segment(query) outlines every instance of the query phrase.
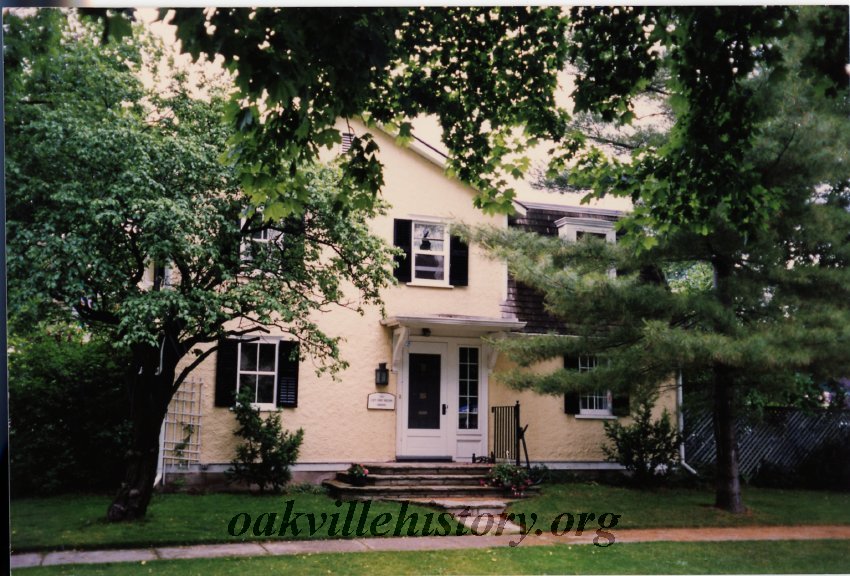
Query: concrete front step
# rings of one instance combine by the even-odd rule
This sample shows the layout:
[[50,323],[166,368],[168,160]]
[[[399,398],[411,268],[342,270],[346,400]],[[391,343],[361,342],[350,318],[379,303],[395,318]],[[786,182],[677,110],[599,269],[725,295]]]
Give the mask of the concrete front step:
[[354,486],[338,480],[326,480],[323,485],[328,487],[333,496],[358,499],[388,499],[392,500],[418,498],[482,497],[492,497],[497,498],[504,494],[504,489],[478,485],[455,485],[451,484],[433,485],[379,485]]
[[[480,476],[468,474],[375,474],[371,473],[372,469],[370,468],[370,473],[368,477],[368,485],[381,486],[411,486],[430,485],[434,486],[445,485],[469,485],[480,486],[484,476]],[[336,479],[342,482],[347,482],[347,476],[345,472],[341,472],[336,475]]]
[[369,471],[370,475],[380,475],[384,476],[397,475],[452,475],[456,476],[463,475],[485,477],[492,465],[484,464],[446,463],[420,462],[391,462],[383,463],[363,464]]
[[463,498],[454,497],[450,498],[415,498],[407,501],[421,505],[441,508],[449,512],[454,516],[458,517],[471,516],[479,516],[483,514],[500,515],[505,511],[510,500],[498,498],[479,498],[469,497]]

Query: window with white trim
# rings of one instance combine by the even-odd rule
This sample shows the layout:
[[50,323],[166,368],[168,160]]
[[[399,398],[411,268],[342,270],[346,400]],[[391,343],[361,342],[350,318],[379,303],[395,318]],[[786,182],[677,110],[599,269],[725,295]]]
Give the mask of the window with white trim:
[[[603,392],[593,392],[580,394],[579,399],[579,410],[581,415],[598,416],[610,416],[612,413],[612,395],[610,390]],[[578,361],[578,372],[587,372],[596,368],[598,364],[598,359],[594,356],[579,356]]]
[[297,342],[271,337],[246,337],[245,339],[231,338],[224,338],[219,341],[216,364],[214,405],[218,407],[233,407],[237,392],[242,387],[249,387],[253,392],[254,404],[262,409],[283,408],[297,408],[300,355]]
[[570,242],[575,242],[587,236],[596,237],[603,239],[610,243],[616,243],[616,234],[613,221],[593,218],[581,217],[565,217],[556,221],[555,223],[559,230],[559,236]]
[[[614,397],[611,390],[603,391],[573,392],[566,393],[564,397],[564,407],[565,413],[574,415],[578,417],[599,418],[610,418],[614,416],[627,416],[629,411],[629,397],[627,393]],[[587,372],[596,368],[598,364],[596,356],[584,355],[580,356],[564,356],[564,369],[573,371]]]
[[455,287],[468,287],[469,257],[469,246],[459,236],[450,234],[449,224],[436,218],[430,219],[426,218],[414,219],[393,219],[393,244],[401,251],[395,255],[394,276],[398,281],[412,286]]
[[479,397],[479,362],[480,352],[478,347],[459,347],[459,397],[458,408],[459,412],[458,429],[473,430],[478,429]]
[[438,223],[413,221],[412,245],[413,265],[413,282],[432,282],[442,284],[448,284],[449,245],[448,230],[446,224]]
[[253,390],[254,403],[258,405],[265,405],[274,406],[276,397],[277,363],[278,355],[277,350],[278,342],[239,342],[239,360],[237,370],[237,393],[246,387]]
[[258,252],[258,250],[263,250],[267,246],[280,243],[283,238],[283,231],[269,223],[262,220],[262,210],[258,209],[258,213],[249,221],[245,218],[241,219],[240,226],[244,229],[247,221],[249,229],[243,238],[241,248],[241,256],[243,261],[251,261]]
[[[559,230],[559,236],[569,242],[577,242],[585,238],[594,238],[603,240],[609,243],[616,243],[616,233],[613,221],[591,218],[565,217],[556,221],[555,223]],[[608,270],[608,276],[612,278],[616,278],[616,270],[612,268]]]

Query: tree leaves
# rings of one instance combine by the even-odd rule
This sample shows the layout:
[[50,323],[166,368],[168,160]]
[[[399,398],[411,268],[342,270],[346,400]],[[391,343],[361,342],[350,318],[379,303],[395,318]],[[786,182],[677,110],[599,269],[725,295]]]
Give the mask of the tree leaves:
[[[185,50],[193,54],[222,55],[228,67],[236,72],[240,100],[264,110],[263,118],[248,122],[244,114],[234,118],[240,128],[233,140],[232,155],[243,187],[260,201],[277,201],[280,192],[268,184],[314,161],[320,149],[340,140],[334,124],[338,118],[361,116],[369,122],[397,128],[401,143],[410,139],[409,122],[420,114],[435,114],[441,122],[443,141],[450,153],[448,168],[451,174],[477,189],[476,205],[489,211],[510,211],[513,193],[506,175],[522,176],[529,167],[512,159],[522,154],[528,145],[524,138],[494,146],[489,135],[519,127],[529,137],[561,138],[566,114],[555,105],[554,94],[566,53],[566,22],[559,8],[498,7],[427,9],[395,8],[331,8],[217,9],[206,14],[199,10],[177,10],[173,20]],[[381,167],[369,134],[362,134],[362,146],[353,145],[342,165],[343,172],[374,199],[383,184]],[[360,194],[351,199],[354,206],[362,206],[370,199]]]
[[[309,165],[275,179],[257,169],[252,187],[241,191],[225,151],[235,132],[225,120],[223,98],[214,92],[209,101],[193,100],[178,76],[173,94],[146,93],[127,63],[138,61],[138,40],[124,39],[121,45],[101,46],[91,25],[72,37],[60,11],[37,11],[32,18],[11,20],[9,41],[23,65],[16,68],[7,106],[9,295],[12,312],[28,309],[33,301],[57,301],[74,308],[81,322],[102,327],[124,346],[143,344],[158,349],[167,338],[182,355],[232,329],[231,320],[275,326],[301,340],[303,350],[316,358],[318,367],[342,368],[335,340],[309,319],[314,312],[337,304],[358,310],[380,303],[380,289],[390,283],[391,248],[370,233],[366,221],[383,211],[383,205],[335,168]],[[275,226],[283,231],[282,240],[252,251],[251,261],[241,258],[242,247],[252,243],[241,219],[253,226]],[[253,130],[260,116],[256,107],[234,108],[230,110],[241,115],[244,130]],[[246,192],[265,210],[255,222]],[[37,44],[45,29],[53,30],[50,47]],[[51,96],[49,104],[31,105],[35,94]],[[357,145],[374,154],[374,143],[363,137]],[[165,278],[152,276],[162,266],[169,268]],[[257,191],[275,189],[272,201]],[[376,170],[367,163],[362,170]]]

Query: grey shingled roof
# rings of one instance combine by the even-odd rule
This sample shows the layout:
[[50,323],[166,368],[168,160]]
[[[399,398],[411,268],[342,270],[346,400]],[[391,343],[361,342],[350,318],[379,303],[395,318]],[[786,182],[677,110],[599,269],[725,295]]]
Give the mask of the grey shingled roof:
[[[545,309],[541,293],[509,276],[508,283],[507,298],[501,306],[503,317],[514,318],[527,324],[521,331],[527,333],[547,333],[552,332],[564,334],[571,332],[567,324],[551,316]],[[516,214],[508,218],[508,225],[548,236],[558,236],[558,228],[554,222],[565,217],[599,219],[613,222],[623,215],[623,212],[583,207],[525,202],[519,201],[518,204],[525,209],[525,214]]]

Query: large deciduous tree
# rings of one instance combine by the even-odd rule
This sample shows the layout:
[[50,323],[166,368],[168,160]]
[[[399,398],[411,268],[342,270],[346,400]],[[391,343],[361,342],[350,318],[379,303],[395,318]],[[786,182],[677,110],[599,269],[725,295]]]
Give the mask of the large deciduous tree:
[[[589,114],[595,128],[572,168],[555,181],[572,190],[593,189],[591,196],[628,196],[636,208],[619,223],[621,235],[616,246],[588,240],[569,245],[556,239],[529,237],[518,232],[483,231],[473,234],[508,260],[512,275],[544,293],[549,310],[574,326],[577,338],[546,336],[505,342],[501,345],[523,364],[563,354],[594,354],[601,360],[596,370],[582,374],[564,371],[538,377],[518,372],[508,378],[516,386],[552,393],[582,388],[652,388],[682,370],[712,394],[717,461],[716,506],[742,513],[735,421],[742,395],[755,389],[771,395],[795,388],[801,373],[823,383],[850,373],[850,113],[847,76],[842,74],[847,54],[847,10],[828,8],[617,8],[577,8],[572,11],[570,54],[579,70],[575,95],[576,111]],[[621,130],[634,119],[636,98],[653,95],[670,120],[669,129],[650,136]],[[679,276],[690,267],[711,270],[711,282],[683,285]],[[823,41],[824,30],[839,31],[844,41]],[[600,144],[620,143],[616,151]]]
[[[520,176],[529,164],[523,154],[537,137],[560,138],[566,113],[556,106],[555,94],[566,53],[566,21],[560,8],[504,7],[417,8],[231,8],[177,10],[171,18],[185,49],[194,55],[223,56],[226,66],[235,73],[240,92],[235,114],[240,128],[234,146],[244,189],[284,212],[298,207],[282,204],[271,182],[315,158],[321,148],[341,139],[334,123],[340,118],[359,117],[396,131],[402,142],[411,138],[411,121],[420,115],[434,115],[439,119],[452,173],[478,190],[476,204],[487,209],[510,209],[510,176]],[[364,186],[362,192],[350,198],[351,204],[368,203],[383,182],[375,141],[366,133],[355,136],[344,170]]]
[[[333,370],[343,366],[336,339],[314,324],[317,315],[334,304],[361,310],[367,304],[379,304],[379,290],[390,282],[391,249],[369,232],[366,222],[383,209],[380,201],[357,207],[345,200],[355,194],[352,180],[337,169],[306,164],[276,180],[281,199],[306,189],[298,215],[279,221],[262,218],[239,188],[231,166],[222,163],[232,131],[224,120],[223,98],[213,90],[209,100],[192,99],[184,76],[177,75],[163,94],[144,89],[138,75],[141,59],[138,38],[102,43],[96,28],[57,10],[40,10],[26,17],[6,13],[6,92],[8,261],[11,310],[39,299],[71,306],[82,323],[106,333],[133,353],[128,379],[133,434],[125,480],[107,515],[113,521],[144,517],[151,496],[156,469],[159,431],[170,399],[191,370],[212,353],[219,338],[277,327],[299,341],[301,354],[315,358],[318,366]],[[251,242],[259,234],[269,242]]]

